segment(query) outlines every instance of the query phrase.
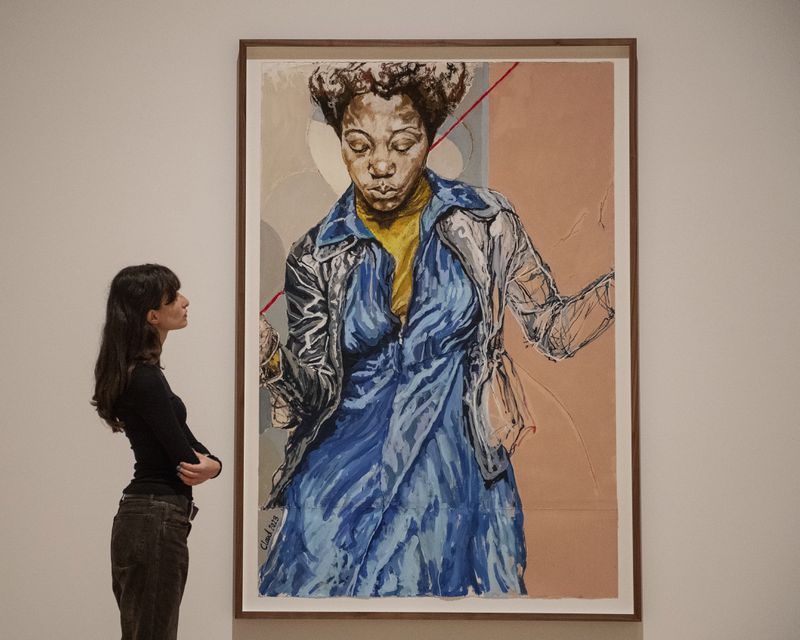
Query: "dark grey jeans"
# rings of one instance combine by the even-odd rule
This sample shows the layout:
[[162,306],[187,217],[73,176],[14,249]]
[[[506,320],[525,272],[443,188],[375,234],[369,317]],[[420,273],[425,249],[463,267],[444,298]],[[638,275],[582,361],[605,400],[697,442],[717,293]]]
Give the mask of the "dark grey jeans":
[[176,640],[179,610],[188,572],[188,556],[187,537],[191,528],[190,520],[191,504],[187,498],[179,496],[124,495],[113,523],[111,542],[112,586],[120,611],[122,640]]

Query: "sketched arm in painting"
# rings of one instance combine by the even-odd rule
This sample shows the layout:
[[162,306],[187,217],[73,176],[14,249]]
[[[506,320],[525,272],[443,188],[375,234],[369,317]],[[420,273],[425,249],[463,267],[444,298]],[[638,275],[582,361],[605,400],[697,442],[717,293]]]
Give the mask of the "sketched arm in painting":
[[559,295],[549,269],[533,246],[529,237],[515,216],[517,241],[516,260],[512,267],[507,290],[508,302],[525,333],[526,340],[549,358],[557,361],[571,356],[602,334],[613,321],[614,313],[612,298],[614,286],[614,271],[610,272],[598,278],[576,294],[569,296]]
[[[473,359],[475,370],[466,399],[476,457],[486,480],[491,482],[506,470],[508,461],[526,428],[534,424],[527,401],[513,362],[504,347],[503,334],[504,311],[507,305],[520,323],[526,341],[551,360],[557,361],[570,357],[601,335],[613,322],[614,312],[611,297],[614,284],[614,272],[601,276],[575,295],[567,296],[559,294],[549,268],[539,254],[509,201],[494,190],[475,188],[486,208],[455,211],[440,221],[441,232],[447,244],[455,251],[473,282],[482,304],[481,338]],[[488,404],[490,396],[500,412],[499,416],[491,415]]]

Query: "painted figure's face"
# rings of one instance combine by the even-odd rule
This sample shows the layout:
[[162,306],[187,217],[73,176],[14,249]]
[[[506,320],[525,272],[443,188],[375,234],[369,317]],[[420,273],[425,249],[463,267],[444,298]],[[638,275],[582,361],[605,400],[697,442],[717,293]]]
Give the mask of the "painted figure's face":
[[412,191],[425,166],[429,144],[421,117],[408,97],[404,95],[395,95],[387,99],[369,93],[356,96],[349,104],[343,116],[341,144],[343,159],[353,183],[372,209],[382,212],[392,212],[404,202]]

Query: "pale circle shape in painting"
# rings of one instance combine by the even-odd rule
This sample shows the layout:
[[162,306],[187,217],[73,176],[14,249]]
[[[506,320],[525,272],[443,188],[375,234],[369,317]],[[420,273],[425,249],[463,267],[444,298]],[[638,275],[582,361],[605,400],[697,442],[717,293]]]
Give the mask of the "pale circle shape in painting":
[[427,162],[427,166],[440,176],[452,180],[458,179],[461,175],[464,169],[465,164],[463,155],[459,147],[450,140],[445,137],[429,154]]
[[314,162],[319,172],[336,194],[342,194],[349,186],[351,181],[342,159],[340,141],[331,126],[313,119],[309,123],[307,131],[307,143]]

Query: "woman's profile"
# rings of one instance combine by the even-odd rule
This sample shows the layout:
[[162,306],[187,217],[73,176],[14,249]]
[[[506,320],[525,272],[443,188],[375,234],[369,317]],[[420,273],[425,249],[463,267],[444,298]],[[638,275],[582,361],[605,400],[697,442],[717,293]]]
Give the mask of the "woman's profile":
[[[510,458],[518,438],[530,420],[502,339],[505,308],[512,310],[528,342],[553,361],[568,358],[602,334],[613,323],[613,273],[603,274],[575,295],[563,296],[509,202],[501,193],[442,178],[425,166],[437,130],[465,95],[471,81],[467,65],[461,63],[381,62],[319,66],[309,80],[310,95],[338,136],[351,184],[327,215],[294,244],[287,259],[285,286],[289,330],[283,343],[262,316],[260,384],[271,393],[274,425],[290,430],[284,460],[274,476],[269,505],[284,508],[283,520],[259,572],[259,592],[266,596],[323,597],[525,595],[526,555],[522,508]],[[501,422],[489,420],[489,396],[497,398]]]
[[123,432],[129,440],[135,459],[133,478],[123,492],[113,524],[111,542],[112,586],[119,607],[123,640],[177,638],[179,610],[188,571],[187,537],[196,511],[193,501],[192,487],[220,474],[222,464],[194,436],[187,425],[187,410],[181,399],[173,393],[161,369],[160,359],[164,342],[169,332],[187,327],[189,300],[180,293],[180,282],[172,271],[160,265],[146,264],[123,268],[113,279],[110,287],[100,350],[95,369],[95,390],[92,402],[101,418],[116,432]]

